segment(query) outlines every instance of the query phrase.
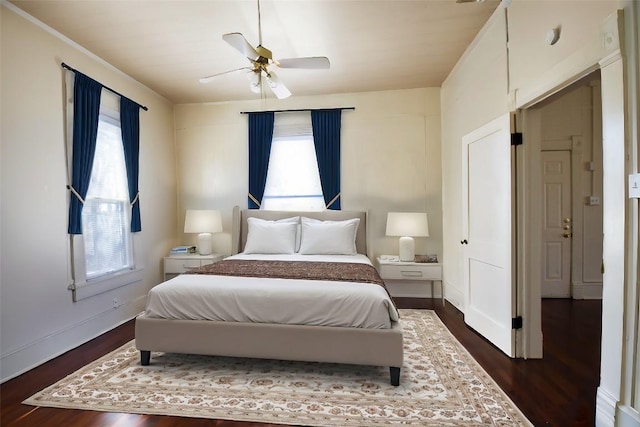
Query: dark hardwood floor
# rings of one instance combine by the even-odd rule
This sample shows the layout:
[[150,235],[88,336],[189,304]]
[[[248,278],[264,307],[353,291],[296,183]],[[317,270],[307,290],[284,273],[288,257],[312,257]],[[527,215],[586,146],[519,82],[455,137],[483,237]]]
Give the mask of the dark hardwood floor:
[[[535,426],[593,426],[595,417],[595,397],[599,380],[601,317],[601,301],[543,300],[544,359],[538,360],[516,360],[510,359],[465,325],[461,313],[448,303],[443,308],[439,299],[396,298],[398,307],[433,309],[457,338],[496,381]],[[35,407],[20,404],[22,400],[132,339],[134,335],[134,325],[131,321],[0,386],[0,426],[103,426],[108,427],[151,426],[277,427],[269,424],[161,416],[138,415]]]

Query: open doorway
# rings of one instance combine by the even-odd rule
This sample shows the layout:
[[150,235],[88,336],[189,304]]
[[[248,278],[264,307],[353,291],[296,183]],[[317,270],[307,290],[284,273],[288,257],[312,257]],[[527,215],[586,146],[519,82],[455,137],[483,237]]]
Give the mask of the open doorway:
[[597,69],[552,94],[523,107],[517,119],[517,128],[522,129],[524,145],[515,151],[517,246],[518,304],[527,319],[521,340],[524,358],[543,358],[543,332],[540,318],[542,298],[601,299],[603,295],[602,275],[604,210],[603,198],[605,190],[604,181],[603,132],[602,71]]
[[539,150],[540,220],[540,290],[542,298],[602,299],[602,228],[603,224],[602,207],[602,119],[600,73],[596,71],[529,109],[527,116],[527,141]]

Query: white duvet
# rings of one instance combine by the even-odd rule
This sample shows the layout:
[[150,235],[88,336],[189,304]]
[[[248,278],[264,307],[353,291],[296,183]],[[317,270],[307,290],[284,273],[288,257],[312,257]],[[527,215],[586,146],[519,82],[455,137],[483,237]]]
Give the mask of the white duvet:
[[[384,288],[374,284],[313,280],[271,279],[192,274],[183,274],[154,287],[148,294],[145,316],[169,319],[226,321],[368,328],[391,328],[391,321],[398,321],[398,313]],[[238,254],[227,259],[252,259],[363,263],[372,264],[365,255],[254,255]]]

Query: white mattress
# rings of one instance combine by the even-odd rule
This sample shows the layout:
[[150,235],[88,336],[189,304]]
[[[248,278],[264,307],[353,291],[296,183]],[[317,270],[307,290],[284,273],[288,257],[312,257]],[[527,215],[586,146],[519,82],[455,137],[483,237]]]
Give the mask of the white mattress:
[[[171,319],[228,321],[368,328],[382,329],[391,327],[391,321],[398,321],[398,313],[384,288],[374,284],[313,280],[271,279],[191,274],[182,274],[152,288],[147,297],[146,315],[150,317]],[[253,255],[238,254],[227,259],[255,259],[336,262],[372,263],[365,255]]]

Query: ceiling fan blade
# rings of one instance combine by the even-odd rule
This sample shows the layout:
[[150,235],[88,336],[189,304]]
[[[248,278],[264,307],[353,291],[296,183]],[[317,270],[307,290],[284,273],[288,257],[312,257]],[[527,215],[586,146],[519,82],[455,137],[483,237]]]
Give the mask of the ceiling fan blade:
[[329,59],[325,57],[302,57],[300,58],[291,58],[281,59],[275,62],[281,68],[286,68],[309,69],[330,69],[330,64]]
[[292,94],[288,89],[280,80],[274,72],[270,72],[264,77],[269,87],[278,99],[283,99],[288,97]]
[[208,83],[213,80],[220,76],[231,73],[243,70],[252,70],[252,67],[242,67],[240,68],[223,72],[212,75],[199,79],[200,84],[201,83]]
[[223,40],[241,53],[250,60],[254,61],[258,59],[260,55],[256,51],[253,46],[250,45],[242,34],[237,32],[232,33],[227,33],[222,36]]

